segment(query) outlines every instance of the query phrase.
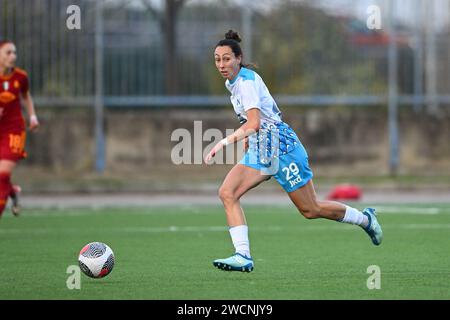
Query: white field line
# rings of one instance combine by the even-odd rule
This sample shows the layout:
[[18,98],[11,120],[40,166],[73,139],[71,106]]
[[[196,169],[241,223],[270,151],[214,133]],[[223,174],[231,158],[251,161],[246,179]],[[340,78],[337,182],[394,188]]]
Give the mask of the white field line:
[[[23,215],[27,217],[41,217],[45,216],[54,217],[81,216],[101,215],[102,214],[108,213],[108,208],[94,208],[88,209],[84,208],[78,210],[74,208],[67,209],[59,208],[53,208],[45,209],[37,208],[24,210]],[[426,215],[450,214],[450,208],[422,207],[388,206],[373,206],[379,215],[390,214]],[[173,208],[164,214],[175,214],[179,213],[198,214],[205,214],[209,213],[217,214],[216,207],[211,207],[212,211],[208,211],[208,207],[186,205]],[[144,207],[140,208],[130,208],[129,210],[130,214],[147,215],[160,214],[160,210],[167,210],[167,208],[149,207]],[[276,207],[273,207],[273,210],[263,209],[261,210],[263,214],[273,212],[279,214]],[[284,207],[281,214],[298,214],[293,207],[291,211],[286,211]],[[111,208],[111,212],[117,212],[118,208]],[[5,218],[14,218],[7,214],[4,214]],[[60,210],[64,210],[63,214]]]
[[[201,227],[190,226],[186,227],[171,226],[169,227],[154,228],[150,227],[134,227],[120,229],[125,232],[147,233],[160,232],[204,232],[228,231],[228,227],[215,226]],[[353,230],[356,226],[348,225],[315,226],[282,227],[280,226],[256,227],[249,226],[250,231],[276,231],[298,230],[299,232],[304,231],[333,230]],[[393,225],[383,225],[383,229],[450,229],[450,224],[410,224],[398,225],[391,224]]]
[[[224,232],[228,231],[228,227],[222,226],[170,226],[166,227],[135,227],[113,228],[102,228],[102,231],[117,233],[164,233],[193,232],[197,233],[206,232]],[[287,227],[276,226],[262,227],[249,227],[250,232],[273,232],[292,231],[292,230],[300,232],[309,231],[319,231],[323,230],[344,231],[354,230],[356,226],[346,225],[332,225],[328,226],[309,226]],[[12,228],[10,229],[0,229],[0,234],[13,234],[30,235],[57,234],[97,232],[97,229],[79,229],[73,228],[60,230],[47,228],[23,229]],[[383,225],[383,229],[394,229],[437,230],[450,229],[450,224],[389,224]]]

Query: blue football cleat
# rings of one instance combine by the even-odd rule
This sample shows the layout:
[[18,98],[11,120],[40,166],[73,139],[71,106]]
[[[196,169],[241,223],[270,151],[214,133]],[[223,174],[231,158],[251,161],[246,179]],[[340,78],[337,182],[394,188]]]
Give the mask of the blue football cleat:
[[374,245],[380,245],[382,241],[383,235],[383,233],[380,225],[378,222],[376,215],[375,209],[371,208],[365,208],[362,213],[366,216],[367,216],[369,222],[367,227],[363,228],[370,237]]
[[218,259],[213,262],[213,265],[218,268],[227,271],[232,271],[251,272],[254,268],[253,260],[250,258],[243,255],[239,253],[235,253],[235,254],[228,258],[224,259]]

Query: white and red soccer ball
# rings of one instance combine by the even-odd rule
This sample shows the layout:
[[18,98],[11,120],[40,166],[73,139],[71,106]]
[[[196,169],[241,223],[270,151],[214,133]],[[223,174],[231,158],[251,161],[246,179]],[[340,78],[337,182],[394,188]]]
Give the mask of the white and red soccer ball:
[[92,278],[102,278],[108,275],[112,270],[114,266],[115,261],[113,252],[110,247],[105,244],[101,242],[93,242],[86,245],[81,249],[78,260],[80,268],[83,272],[83,273]]

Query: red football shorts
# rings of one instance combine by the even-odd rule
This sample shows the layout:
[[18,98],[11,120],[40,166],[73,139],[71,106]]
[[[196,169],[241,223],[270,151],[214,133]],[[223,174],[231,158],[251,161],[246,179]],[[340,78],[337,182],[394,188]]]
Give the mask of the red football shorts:
[[26,153],[24,149],[26,140],[26,130],[9,130],[4,132],[0,132],[0,160],[5,160],[18,161],[26,157]]

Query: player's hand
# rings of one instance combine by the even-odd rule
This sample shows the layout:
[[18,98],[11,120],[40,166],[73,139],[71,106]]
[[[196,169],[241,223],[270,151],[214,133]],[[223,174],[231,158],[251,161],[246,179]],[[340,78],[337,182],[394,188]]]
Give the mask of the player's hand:
[[206,164],[210,164],[210,163],[212,159],[216,154],[218,152],[223,149],[223,147],[228,145],[229,144],[228,139],[228,137],[226,137],[223,139],[217,144],[214,147],[208,154],[204,159]]
[[30,115],[29,126],[30,131],[34,131],[39,127],[39,123],[38,119],[36,115],[32,115],[31,117]]
[[214,146],[212,150],[208,153],[204,159],[204,160],[206,164],[210,164],[211,161],[214,156],[221,150],[222,150],[223,146],[224,146],[222,142],[220,142]]

